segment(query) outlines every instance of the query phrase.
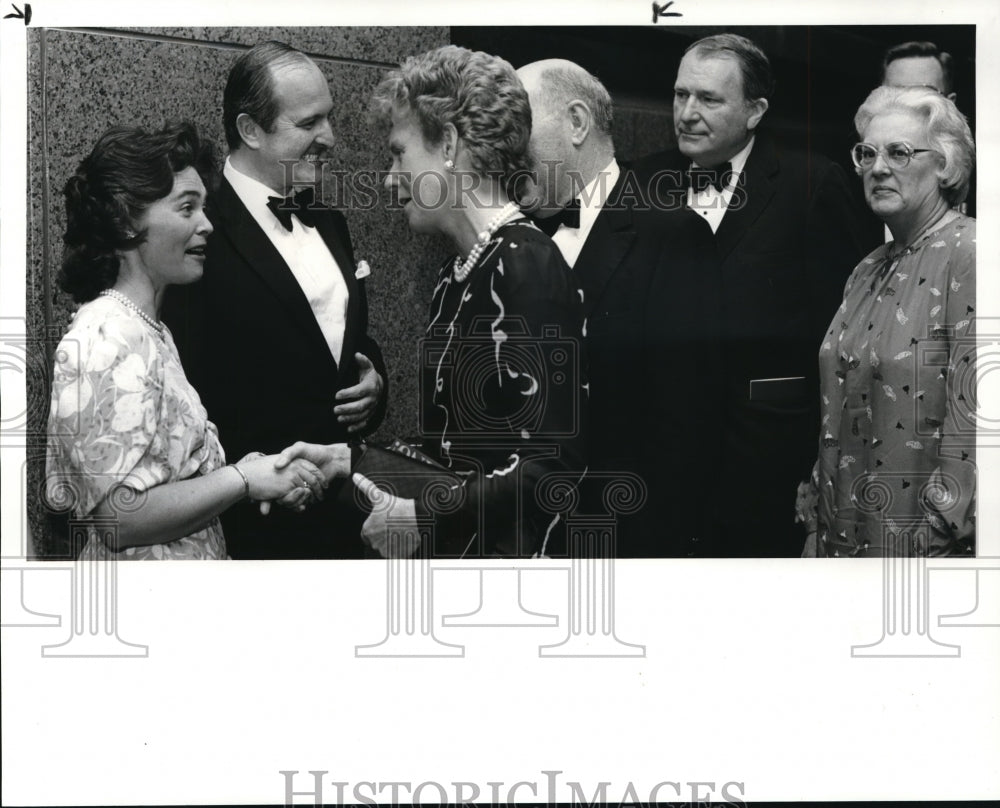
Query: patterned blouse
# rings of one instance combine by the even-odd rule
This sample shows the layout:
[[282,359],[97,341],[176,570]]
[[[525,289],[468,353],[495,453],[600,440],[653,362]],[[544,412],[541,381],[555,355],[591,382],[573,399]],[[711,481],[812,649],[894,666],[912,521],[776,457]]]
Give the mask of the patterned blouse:
[[[209,422],[196,390],[187,382],[170,332],[165,326],[161,335],[116,299],[100,297],[81,306],[56,351],[49,422],[46,470],[46,494],[50,507],[70,511],[76,519],[86,518],[105,499],[114,508],[126,510],[142,501],[130,493],[208,473],[226,464],[215,426]],[[132,547],[116,553],[104,544],[93,528],[80,558],[165,559],[227,559],[221,526],[217,517],[193,534],[164,544]]]
[[421,352],[421,429],[425,452],[466,479],[457,511],[436,513],[434,555],[476,557],[525,556],[552,551],[553,542],[546,541],[559,522],[558,508],[543,506],[544,492],[538,485],[548,474],[566,480],[570,491],[585,472],[584,424],[586,409],[581,299],[577,286],[557,246],[533,225],[520,219],[499,229],[466,281],[458,282],[452,277],[453,258],[443,265],[433,295],[430,320]]
[[894,242],[880,246],[859,264],[846,284],[844,299],[819,352],[822,418],[818,458],[809,483],[800,487],[799,516],[818,533],[818,554],[832,556],[969,554],[974,552],[976,494],[974,408],[975,355],[974,342],[976,220],[961,215],[896,255]]

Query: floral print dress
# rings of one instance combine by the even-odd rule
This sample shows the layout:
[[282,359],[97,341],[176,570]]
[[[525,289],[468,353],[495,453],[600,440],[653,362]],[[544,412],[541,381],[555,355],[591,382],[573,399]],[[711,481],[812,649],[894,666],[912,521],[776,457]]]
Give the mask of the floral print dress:
[[974,337],[976,220],[960,215],[898,253],[893,242],[880,246],[859,264],[846,284],[844,299],[819,350],[822,418],[818,459],[809,482],[800,489],[800,518],[817,531],[820,556],[969,554],[974,551],[975,523]]
[[[158,332],[121,303],[109,297],[100,297],[81,306],[56,351],[48,432],[46,471],[46,494],[50,507],[72,511],[73,518],[84,519],[105,499],[113,509],[125,510],[136,507],[143,499],[134,495],[160,485],[208,473],[226,464],[216,430],[193,387],[187,382],[169,329]],[[163,544],[132,547],[116,553],[107,547],[93,528],[80,558],[167,559],[223,559],[227,557],[221,525],[216,517],[191,535]]]

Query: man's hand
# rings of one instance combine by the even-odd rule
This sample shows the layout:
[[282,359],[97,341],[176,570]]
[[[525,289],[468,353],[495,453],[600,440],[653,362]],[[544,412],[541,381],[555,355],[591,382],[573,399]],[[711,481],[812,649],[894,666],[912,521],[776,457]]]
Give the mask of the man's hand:
[[336,393],[335,399],[341,403],[333,408],[339,422],[346,425],[349,433],[357,432],[363,429],[374,412],[384,388],[384,381],[368,357],[361,353],[356,353],[355,358],[359,366],[359,384],[342,389]]
[[309,461],[319,468],[323,475],[326,487],[335,478],[345,478],[350,475],[351,457],[351,449],[347,444],[341,443],[324,445],[299,441],[283,450],[277,457],[275,464],[275,468],[280,470],[296,459],[301,458]]
[[[376,484],[361,474],[355,473],[352,477],[352,481],[371,503],[372,511],[365,521],[362,530],[362,539],[384,557],[405,558],[412,557],[419,547],[420,538],[416,528],[416,512],[414,500],[398,498],[378,488]],[[402,534],[403,541],[389,542],[389,527],[398,534]]]

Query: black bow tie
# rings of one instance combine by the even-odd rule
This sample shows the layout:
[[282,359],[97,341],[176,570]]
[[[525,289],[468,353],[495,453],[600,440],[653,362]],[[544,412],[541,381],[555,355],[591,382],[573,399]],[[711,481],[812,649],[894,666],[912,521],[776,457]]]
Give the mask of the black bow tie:
[[545,218],[533,218],[532,220],[537,227],[550,237],[557,231],[560,225],[564,225],[570,228],[578,229],[580,225],[580,202],[578,198],[574,198],[568,205],[552,216]]
[[728,162],[714,168],[709,168],[693,165],[687,170],[688,184],[697,192],[705,191],[710,185],[720,192],[729,184],[732,173],[732,164]]
[[293,196],[289,197],[272,196],[268,198],[267,206],[288,232],[292,231],[292,224],[291,217],[294,213],[303,225],[309,227],[315,227],[315,212],[312,208],[314,201],[314,189],[306,188]]

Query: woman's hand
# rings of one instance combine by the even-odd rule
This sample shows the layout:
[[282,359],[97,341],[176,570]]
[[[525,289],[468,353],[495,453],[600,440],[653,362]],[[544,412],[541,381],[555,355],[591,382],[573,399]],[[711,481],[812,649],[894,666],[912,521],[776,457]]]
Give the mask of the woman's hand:
[[277,457],[275,465],[279,470],[284,468],[295,459],[303,459],[317,466],[324,478],[324,487],[337,477],[344,478],[350,475],[351,459],[351,448],[345,443],[327,445],[308,443],[299,441],[283,450]]
[[[376,484],[361,474],[354,473],[351,480],[369,500],[373,510],[365,521],[362,530],[362,539],[385,558],[407,558],[413,556],[420,544],[420,537],[416,527],[416,512],[414,500],[398,498],[378,488]],[[389,526],[398,536],[402,535],[402,541],[389,541]]]
[[250,485],[250,499],[268,502],[280,499],[286,506],[302,509],[311,498],[322,499],[325,482],[323,474],[316,465],[305,459],[293,459],[279,468],[277,462],[279,455],[253,457],[249,455],[237,464],[246,475]]

